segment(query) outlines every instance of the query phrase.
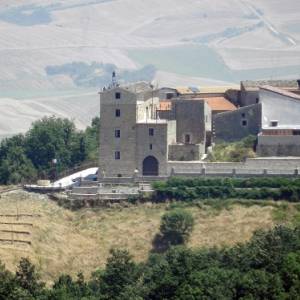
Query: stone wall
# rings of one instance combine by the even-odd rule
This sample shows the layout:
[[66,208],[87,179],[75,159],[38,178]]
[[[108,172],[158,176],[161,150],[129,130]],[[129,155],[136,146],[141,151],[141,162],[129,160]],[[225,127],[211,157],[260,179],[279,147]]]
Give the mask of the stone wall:
[[168,126],[167,133],[167,143],[168,145],[175,144],[176,142],[176,121],[174,120],[168,120],[167,122]]
[[246,90],[242,88],[240,95],[240,104],[242,107],[250,105],[257,104],[259,101],[259,88],[255,88],[252,90]]
[[196,162],[189,162],[169,161],[168,168],[169,174],[202,174],[204,169],[207,174],[214,174],[231,173],[234,168],[238,173],[251,174],[262,174],[266,169],[271,174],[275,172],[285,174],[283,173],[293,174],[296,168],[300,168],[300,158],[277,158],[265,158],[247,159],[246,162],[215,162],[213,163],[200,161]]
[[257,155],[260,156],[299,156],[300,158],[300,136],[294,135],[296,136],[274,136],[260,135],[259,137],[258,135]]
[[185,135],[189,134],[191,138],[190,143],[195,144],[201,143],[205,142],[205,101],[183,100],[177,100],[173,102],[175,111],[175,115],[177,124],[177,143],[185,143]]
[[178,144],[174,145],[169,145],[169,160],[176,161],[195,161],[200,160],[202,156],[205,152],[205,145],[203,144]]
[[243,107],[235,111],[221,113],[213,116],[213,133],[214,141],[217,142],[223,141],[230,142],[237,141],[249,135],[256,135],[260,132],[261,128],[261,104],[255,104],[254,105]]

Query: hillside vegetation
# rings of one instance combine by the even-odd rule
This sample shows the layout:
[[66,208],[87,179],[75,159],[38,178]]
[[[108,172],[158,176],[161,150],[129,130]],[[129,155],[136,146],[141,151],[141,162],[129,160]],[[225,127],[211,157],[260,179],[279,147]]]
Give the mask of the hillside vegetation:
[[[300,217],[299,207],[295,204],[280,204],[273,202],[240,202],[220,201],[192,203],[156,204],[144,204],[95,210],[87,209],[74,212],[63,208],[51,201],[45,196],[18,191],[1,195],[0,204],[1,223],[11,222],[32,223],[33,227],[0,224],[2,230],[28,231],[31,235],[5,233],[1,231],[1,238],[11,240],[26,240],[31,241],[31,245],[6,242],[0,242],[0,258],[10,270],[14,270],[20,258],[26,256],[30,258],[35,265],[45,281],[51,282],[61,274],[66,273],[74,275],[81,271],[87,276],[98,267],[103,267],[109,254],[110,248],[117,248],[128,249],[136,261],[145,261],[153,247],[152,243],[155,236],[159,231],[161,216],[169,209],[176,207],[183,207],[193,215],[195,222],[194,228],[188,243],[188,247],[196,248],[200,247],[229,246],[249,240],[255,230],[272,228],[276,224],[298,224]],[[20,215],[18,219],[4,215],[16,214]],[[31,216],[20,216],[25,213]]]
[[214,146],[212,150],[208,155],[207,160],[211,162],[241,162],[248,158],[253,158],[256,156],[255,153],[254,148],[256,141],[256,136],[248,136],[240,141],[228,143],[224,142],[219,143]]

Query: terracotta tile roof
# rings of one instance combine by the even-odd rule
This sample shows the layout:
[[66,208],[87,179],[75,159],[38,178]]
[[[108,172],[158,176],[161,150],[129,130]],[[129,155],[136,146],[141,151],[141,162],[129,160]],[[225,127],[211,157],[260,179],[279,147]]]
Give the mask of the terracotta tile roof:
[[226,99],[227,98],[221,97],[209,97],[207,98],[203,98],[203,99],[210,107],[212,111],[233,111],[237,109],[236,106]]
[[171,110],[171,101],[162,101],[158,104],[160,104],[159,109],[159,110],[164,111]]

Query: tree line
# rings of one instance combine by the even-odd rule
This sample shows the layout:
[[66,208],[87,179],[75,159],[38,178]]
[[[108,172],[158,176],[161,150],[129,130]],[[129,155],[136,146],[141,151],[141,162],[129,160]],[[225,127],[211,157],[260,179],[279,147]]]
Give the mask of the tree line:
[[30,129],[24,134],[20,134],[3,140],[0,145],[0,184],[14,184],[32,182],[39,178],[45,178],[54,179],[57,173],[64,170],[75,166],[85,161],[95,160],[96,162],[97,157],[99,137],[99,117],[93,119],[91,125],[84,131],[76,130],[75,123],[67,119],[58,118],[53,116],[51,117],[45,117],[33,123]]
[[[61,274],[51,287],[47,287],[40,277],[34,265],[27,259],[22,258],[15,273],[8,271],[2,263],[0,267],[0,299],[20,299],[61,300],[65,299],[106,300],[157,300],[164,299],[183,300],[210,299],[214,300],[225,299],[261,300],[284,299],[294,300],[299,299],[300,291],[300,227],[292,228],[279,226],[269,231],[257,231],[249,242],[231,247],[215,248],[208,249],[204,248],[192,250],[184,246],[171,246],[165,253],[151,253],[146,262],[136,263],[127,250],[115,249],[111,250],[104,269],[95,270],[87,280],[80,272],[75,279],[66,274]],[[162,225],[161,230],[167,229]]]

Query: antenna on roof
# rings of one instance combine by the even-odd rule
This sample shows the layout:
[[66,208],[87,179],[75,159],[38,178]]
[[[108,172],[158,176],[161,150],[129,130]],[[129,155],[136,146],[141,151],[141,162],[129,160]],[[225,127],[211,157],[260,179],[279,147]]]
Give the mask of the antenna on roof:
[[112,73],[112,87],[115,88],[113,87],[118,87],[119,85],[117,81],[116,74],[116,73],[114,70]]

